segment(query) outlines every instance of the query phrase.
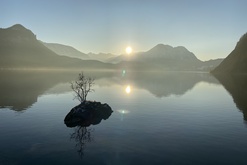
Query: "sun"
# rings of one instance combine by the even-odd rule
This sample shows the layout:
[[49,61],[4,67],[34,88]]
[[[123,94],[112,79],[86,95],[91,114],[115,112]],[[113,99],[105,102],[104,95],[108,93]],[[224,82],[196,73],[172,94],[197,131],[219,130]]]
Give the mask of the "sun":
[[125,89],[125,91],[128,95],[131,91],[131,88],[129,84]]
[[125,50],[128,55],[132,53],[132,49],[129,45],[128,48],[127,46]]

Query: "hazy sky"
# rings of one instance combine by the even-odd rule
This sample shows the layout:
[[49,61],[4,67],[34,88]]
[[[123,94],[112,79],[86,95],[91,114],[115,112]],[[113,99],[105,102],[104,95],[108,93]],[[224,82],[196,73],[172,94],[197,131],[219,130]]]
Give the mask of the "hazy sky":
[[59,43],[72,46],[85,53],[92,52],[96,53],[101,52],[119,54],[124,53],[126,46],[131,45],[134,51],[146,51],[160,43],[167,44],[173,46],[184,46],[201,60],[205,60],[226,57],[234,48],[237,42],[242,35],[247,32],[247,0],[0,0],[0,27],[5,28],[18,23],[33,31],[39,40],[51,43]]

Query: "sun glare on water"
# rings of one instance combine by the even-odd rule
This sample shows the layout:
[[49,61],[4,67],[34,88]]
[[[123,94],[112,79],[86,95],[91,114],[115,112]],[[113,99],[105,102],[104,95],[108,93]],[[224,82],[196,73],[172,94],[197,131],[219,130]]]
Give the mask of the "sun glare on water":
[[128,55],[132,53],[132,49],[129,45],[128,48],[127,46],[125,50]]

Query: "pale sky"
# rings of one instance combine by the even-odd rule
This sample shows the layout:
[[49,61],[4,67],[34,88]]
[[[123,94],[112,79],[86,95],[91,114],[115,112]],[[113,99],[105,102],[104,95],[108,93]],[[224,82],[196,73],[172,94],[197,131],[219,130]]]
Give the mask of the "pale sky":
[[102,52],[107,53],[120,54],[124,53],[126,47],[131,46],[135,52],[148,50],[160,43],[175,46],[183,46],[193,53],[201,60],[206,60],[226,57],[234,48],[237,42],[242,35],[247,32],[247,0],[0,0],[0,28],[6,28],[18,23],[33,31],[39,40],[50,43],[59,43],[72,46],[85,53],[93,52],[96,53]]

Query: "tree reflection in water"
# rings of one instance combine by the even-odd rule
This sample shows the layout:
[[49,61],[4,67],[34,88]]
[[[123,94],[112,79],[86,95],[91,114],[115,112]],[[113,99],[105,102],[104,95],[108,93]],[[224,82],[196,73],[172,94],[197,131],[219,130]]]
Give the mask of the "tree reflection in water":
[[77,151],[81,157],[84,155],[84,151],[86,144],[93,141],[92,135],[93,129],[88,127],[90,127],[90,125],[95,125],[99,124],[102,120],[107,120],[113,112],[110,106],[106,103],[102,104],[100,102],[92,101],[85,101],[80,104],[72,108],[70,112],[65,116],[64,122],[67,127],[74,127],[74,132],[71,134],[70,139],[74,139],[76,141],[76,145]]
[[76,148],[78,153],[80,157],[83,157],[84,155],[84,151],[86,144],[92,142],[93,140],[92,133],[94,130],[93,128],[89,128],[82,126],[78,126],[74,128],[74,132],[73,132],[70,137],[71,141],[73,138],[76,142],[75,148]]

